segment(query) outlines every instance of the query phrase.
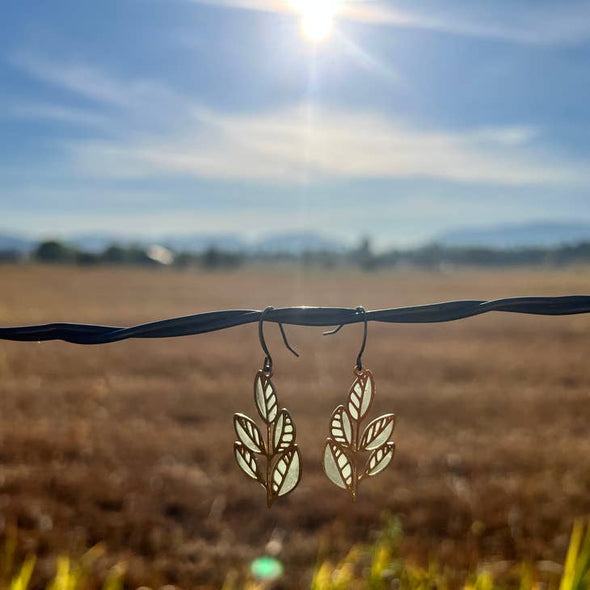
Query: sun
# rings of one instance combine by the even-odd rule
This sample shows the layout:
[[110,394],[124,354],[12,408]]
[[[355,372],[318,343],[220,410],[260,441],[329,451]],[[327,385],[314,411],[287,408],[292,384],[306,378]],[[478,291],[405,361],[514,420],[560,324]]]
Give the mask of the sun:
[[294,4],[302,19],[301,24],[303,35],[311,41],[318,42],[327,39],[331,34],[333,29],[334,21],[338,8],[339,0],[295,0]]

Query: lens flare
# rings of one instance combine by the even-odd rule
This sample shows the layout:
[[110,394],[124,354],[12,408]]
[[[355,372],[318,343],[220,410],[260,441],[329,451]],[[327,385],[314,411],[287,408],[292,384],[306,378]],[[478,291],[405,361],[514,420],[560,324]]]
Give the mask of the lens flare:
[[278,560],[269,556],[265,556],[255,559],[250,565],[250,570],[256,579],[264,581],[271,581],[280,578],[283,574],[284,569],[282,563]]

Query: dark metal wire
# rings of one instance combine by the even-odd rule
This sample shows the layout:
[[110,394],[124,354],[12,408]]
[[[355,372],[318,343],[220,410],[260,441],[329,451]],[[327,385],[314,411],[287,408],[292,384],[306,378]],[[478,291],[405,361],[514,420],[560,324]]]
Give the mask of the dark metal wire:
[[[554,316],[590,313],[590,295],[557,297],[520,297],[490,301],[476,300],[454,301],[417,306],[368,311],[363,318],[355,308],[295,307],[273,309],[264,316],[264,321],[292,325],[325,327],[346,325],[366,321],[375,321],[389,323],[423,323],[446,322],[470,317],[493,311]],[[212,332],[259,321],[263,312],[256,310],[229,310],[211,312],[154,322],[127,328],[107,326],[60,323],[33,326],[0,328],[0,339],[16,341],[37,341],[60,340],[84,345],[111,343],[131,338],[166,338],[200,334]]]

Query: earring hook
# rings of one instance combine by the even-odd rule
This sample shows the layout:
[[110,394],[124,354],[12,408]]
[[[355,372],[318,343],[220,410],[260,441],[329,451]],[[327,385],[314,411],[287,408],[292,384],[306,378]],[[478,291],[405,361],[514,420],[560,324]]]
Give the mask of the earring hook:
[[[358,306],[356,309],[356,313],[362,313],[363,317],[364,325],[364,329],[363,338],[360,350],[357,357],[356,364],[356,370],[361,372],[363,368],[362,363],[362,356],[365,350],[367,338],[367,329],[368,323],[366,315],[366,309],[362,306]],[[324,336],[336,334],[343,328],[344,324],[341,324],[334,329],[329,331],[323,332]]]
[[363,338],[360,350],[357,357],[356,363],[356,367],[357,371],[362,371],[363,367],[362,362],[362,356],[364,353],[366,345],[368,328],[368,324],[367,320],[366,311],[364,307],[360,306],[356,308],[357,313],[362,313],[363,316],[364,328]]
[[[271,311],[275,309],[273,306],[267,306],[261,313],[259,320],[259,336],[260,344],[265,354],[265,358],[263,364],[263,371],[266,373],[272,373],[273,361],[266,343],[264,336],[263,324],[265,316]],[[278,324],[284,344],[289,351],[297,357],[300,357],[296,350],[292,348],[288,341],[283,324],[280,321]]]

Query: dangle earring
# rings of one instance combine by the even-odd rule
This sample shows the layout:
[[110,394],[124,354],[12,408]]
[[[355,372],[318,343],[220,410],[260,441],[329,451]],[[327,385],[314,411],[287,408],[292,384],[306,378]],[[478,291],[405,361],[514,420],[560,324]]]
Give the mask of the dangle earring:
[[[386,468],[393,458],[396,444],[389,440],[395,427],[395,414],[389,413],[378,417],[361,429],[362,423],[371,408],[375,393],[375,385],[372,372],[362,366],[362,356],[365,349],[367,337],[367,323],[366,312],[363,307],[358,307],[356,313],[362,313],[364,321],[364,336],[354,371],[355,377],[349,392],[346,405],[339,405],[334,411],[331,418],[329,428],[330,435],[327,439],[324,454],[323,464],[326,475],[334,484],[346,490],[351,494],[353,501],[357,498],[359,483],[365,479],[375,476]],[[362,458],[365,453],[370,453],[367,460],[363,463]],[[336,333],[342,326],[335,330],[326,334]]]
[[[238,439],[234,444],[234,455],[239,466],[246,475],[257,481],[267,490],[267,506],[270,507],[276,499],[289,493],[297,486],[301,478],[301,463],[299,449],[295,442],[296,434],[295,424],[289,412],[284,408],[279,410],[277,392],[271,378],[273,374],[273,362],[264,338],[263,325],[265,315],[275,308],[267,307],[261,314],[259,322],[259,335],[260,343],[265,355],[262,369],[257,372],[254,382],[254,399],[257,410],[266,428],[264,437],[256,423],[246,415],[238,413],[234,414],[234,427]],[[278,324],[286,347],[298,357],[298,353],[289,346],[282,324]]]

